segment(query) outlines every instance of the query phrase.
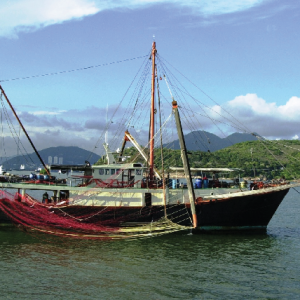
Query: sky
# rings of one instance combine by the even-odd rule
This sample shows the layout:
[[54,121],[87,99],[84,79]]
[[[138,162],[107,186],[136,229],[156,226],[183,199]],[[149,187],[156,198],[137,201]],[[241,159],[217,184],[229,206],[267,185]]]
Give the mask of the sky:
[[[300,46],[299,25],[300,2],[280,0],[205,0],[201,1],[159,0],[117,0],[113,1],[87,0],[1,0],[0,5],[0,48],[1,62],[0,83],[32,139],[38,150],[53,146],[78,146],[90,151],[106,125],[106,118],[120,102],[143,60],[149,53],[154,37],[159,54],[194,82],[221,106],[226,108],[252,130],[269,139],[298,139],[300,131],[299,50]],[[14,154],[13,140],[6,142],[8,156]]]

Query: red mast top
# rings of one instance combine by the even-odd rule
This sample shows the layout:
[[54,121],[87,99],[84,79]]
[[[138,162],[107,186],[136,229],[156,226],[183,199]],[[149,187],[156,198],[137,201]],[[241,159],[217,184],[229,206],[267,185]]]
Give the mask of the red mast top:
[[152,47],[152,79],[151,100],[151,106],[150,127],[150,144],[149,165],[149,169],[150,167],[149,173],[150,185],[152,185],[154,177],[154,115],[155,107],[154,108],[155,99],[155,58],[157,50],[156,49],[156,44],[154,40]]

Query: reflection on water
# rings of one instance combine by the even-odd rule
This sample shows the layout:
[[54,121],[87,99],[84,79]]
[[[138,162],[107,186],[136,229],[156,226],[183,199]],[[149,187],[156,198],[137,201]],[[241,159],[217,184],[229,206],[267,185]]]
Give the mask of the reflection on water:
[[187,232],[152,238],[129,241],[99,241],[66,239],[40,234],[33,235],[10,227],[0,227],[0,266],[2,274],[0,281],[0,292],[8,299],[148,299],[259,299],[300,298],[300,218],[297,213],[299,209],[299,194],[291,190],[269,225],[267,233],[261,234],[209,234],[193,235]]

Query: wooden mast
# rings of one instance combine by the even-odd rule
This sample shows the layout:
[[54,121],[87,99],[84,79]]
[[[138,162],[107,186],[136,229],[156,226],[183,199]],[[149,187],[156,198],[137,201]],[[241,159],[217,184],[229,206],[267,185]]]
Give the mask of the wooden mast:
[[156,49],[156,45],[155,40],[152,45],[152,75],[151,94],[151,98],[150,127],[150,143],[149,148],[150,146],[149,161],[149,171],[150,187],[153,183],[154,179],[154,120],[155,106],[154,108],[155,100],[155,58],[157,50]]
[[183,163],[184,168],[185,176],[187,183],[189,198],[190,202],[193,221],[193,227],[196,228],[197,226],[197,218],[195,204],[195,196],[190,170],[189,161],[187,155],[187,151],[184,138],[181,124],[179,115],[177,102],[174,99],[172,102],[172,106],[175,118],[178,135],[181,151],[181,155]]
[[6,100],[15,116],[24,132],[32,147],[42,164],[46,171],[49,176],[50,176],[50,173],[48,169],[42,159],[35,147],[29,136],[20,120],[14,109],[1,85],[0,84],[0,89]]

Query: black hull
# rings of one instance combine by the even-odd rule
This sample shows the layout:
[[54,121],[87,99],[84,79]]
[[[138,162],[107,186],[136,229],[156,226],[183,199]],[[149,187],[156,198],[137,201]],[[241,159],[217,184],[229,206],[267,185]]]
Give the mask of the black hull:
[[[198,224],[196,230],[201,231],[226,230],[242,230],[265,229],[282,201],[289,190],[289,189],[282,190],[237,197],[233,197],[225,199],[214,199],[210,201],[204,201],[197,204],[196,209]],[[93,206],[67,206],[60,208],[64,212],[82,219],[86,218],[87,222],[100,222],[104,225],[111,226],[121,226],[153,222],[157,221],[162,218],[165,214],[163,206],[127,207],[110,207],[105,209]],[[189,205],[168,205],[166,208],[168,218],[179,225],[192,226],[190,210]]]
[[0,209],[0,223],[4,224],[9,223],[11,223],[12,222],[10,218]]
[[288,188],[284,190],[259,194],[226,199],[221,201],[216,200],[197,205],[197,212],[198,226],[200,230],[209,230],[252,229],[261,229],[266,228],[277,209],[289,190]]

